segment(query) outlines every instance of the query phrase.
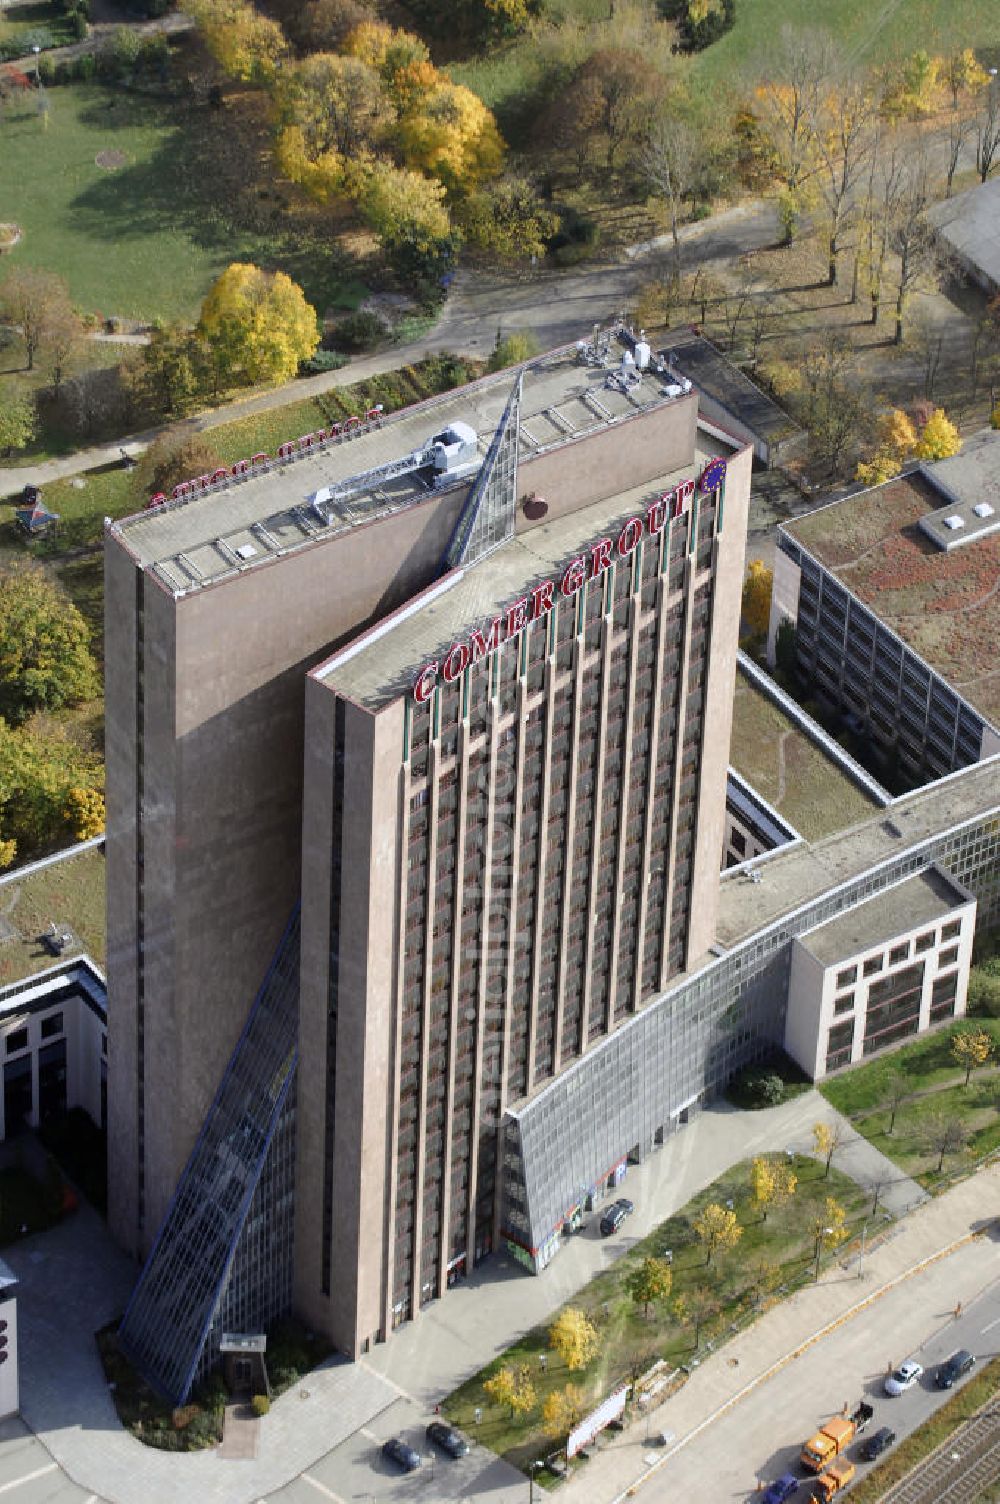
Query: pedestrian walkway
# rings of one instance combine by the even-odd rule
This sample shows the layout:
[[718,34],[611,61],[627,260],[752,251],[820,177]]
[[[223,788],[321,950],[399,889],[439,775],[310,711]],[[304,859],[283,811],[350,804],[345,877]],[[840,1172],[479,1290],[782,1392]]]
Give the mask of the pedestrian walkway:
[[[850,1121],[835,1110],[819,1093],[814,1093],[815,1109],[813,1123],[823,1122],[842,1135],[842,1142],[835,1152],[832,1163],[838,1169],[852,1178],[862,1188],[870,1191],[874,1204],[877,1191],[878,1209],[889,1212],[896,1218],[904,1215],[927,1200],[928,1194],[919,1183],[909,1177],[871,1142],[858,1133]],[[815,1154],[815,1147],[810,1134],[810,1143],[798,1146],[799,1152]]]
[[40,487],[104,466],[119,463],[123,451],[133,458],[140,456],[166,427],[183,434],[199,432],[312,398],[331,390],[415,363],[437,348],[425,342],[406,346],[397,346],[382,353],[354,361],[336,371],[321,373],[202,412],[176,422],[77,451],[70,455],[33,464],[0,466],[0,498],[19,494],[27,483]]

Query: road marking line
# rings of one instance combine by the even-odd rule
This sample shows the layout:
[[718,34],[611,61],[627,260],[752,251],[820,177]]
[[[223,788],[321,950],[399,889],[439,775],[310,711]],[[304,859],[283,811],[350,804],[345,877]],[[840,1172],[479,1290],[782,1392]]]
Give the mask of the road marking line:
[[983,1328],[981,1334],[985,1334],[1000,1324],[1000,1316]]
[[336,1504],[343,1504],[343,1500],[330,1489],[307,1473],[303,1472],[300,1477],[315,1489]]
[[29,1482],[58,1470],[58,1463],[52,1462],[19,1478],[0,1485],[0,1494],[4,1494]]

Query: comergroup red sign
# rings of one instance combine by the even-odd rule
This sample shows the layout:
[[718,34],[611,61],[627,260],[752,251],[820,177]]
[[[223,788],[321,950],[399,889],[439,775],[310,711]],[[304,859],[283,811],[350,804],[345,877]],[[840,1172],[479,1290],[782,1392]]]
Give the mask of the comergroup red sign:
[[546,579],[491,620],[487,627],[475,627],[466,639],[456,642],[442,659],[431,660],[422,667],[414,682],[413,697],[421,705],[429,700],[440,678],[448,685],[459,679],[466,669],[492,654],[501,644],[517,637],[527,625],[550,613],[558,597],[569,599],[576,595],[584,584],[601,576],[614,560],[624,560],[633,553],[643,536],[658,536],[667,520],[682,516],[697,488],[703,494],[713,491],[722,483],[726,472],[726,460],[717,457],[706,465],[697,482],[690,478],[658,496],[642,513],[629,518],[615,535],[599,539],[588,550],[571,560],[559,578]]

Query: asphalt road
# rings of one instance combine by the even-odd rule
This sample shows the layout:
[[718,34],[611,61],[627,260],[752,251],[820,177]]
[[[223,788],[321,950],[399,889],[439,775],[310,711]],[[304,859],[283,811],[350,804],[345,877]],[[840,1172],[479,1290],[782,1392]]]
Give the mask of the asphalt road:
[[[902,1438],[933,1414],[949,1396],[934,1386],[933,1369],[959,1347],[968,1347],[980,1361],[1000,1353],[1000,1281],[997,1277],[997,1241],[987,1236],[970,1244],[903,1283],[860,1316],[844,1324],[762,1384],[669,1461],[637,1493],[642,1504],[716,1504],[753,1499],[759,1481],[768,1482],[787,1471],[799,1472],[797,1461],[802,1443],[847,1402],[853,1410],[860,1396],[873,1403],[876,1411],[867,1433],[887,1424]],[[896,1364],[911,1356],[924,1366],[925,1374],[913,1389],[894,1400],[884,1395],[883,1383],[888,1363]],[[953,1318],[957,1290],[973,1291],[985,1287],[981,1296],[968,1300],[960,1318]],[[847,1453],[863,1475],[870,1466],[859,1463],[857,1443]]]

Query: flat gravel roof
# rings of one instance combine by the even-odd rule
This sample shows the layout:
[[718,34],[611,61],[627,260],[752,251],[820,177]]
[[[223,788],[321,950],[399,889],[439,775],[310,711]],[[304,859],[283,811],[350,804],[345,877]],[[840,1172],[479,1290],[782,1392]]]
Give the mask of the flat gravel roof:
[[932,924],[970,901],[968,895],[939,869],[932,867],[907,879],[800,937],[799,941],[825,966],[836,964],[888,943],[901,934]]
[[925,534],[920,523],[930,514],[939,511],[946,498],[919,470],[821,508],[783,525],[781,531],[800,544],[846,586],[993,725],[1000,725],[1000,666],[997,655],[1000,632],[1000,532],[978,538],[970,545],[945,552]]

